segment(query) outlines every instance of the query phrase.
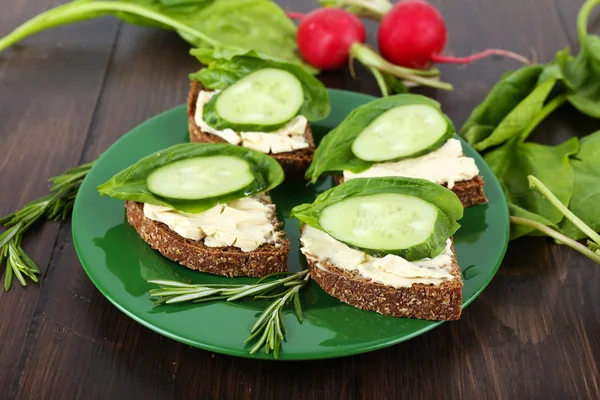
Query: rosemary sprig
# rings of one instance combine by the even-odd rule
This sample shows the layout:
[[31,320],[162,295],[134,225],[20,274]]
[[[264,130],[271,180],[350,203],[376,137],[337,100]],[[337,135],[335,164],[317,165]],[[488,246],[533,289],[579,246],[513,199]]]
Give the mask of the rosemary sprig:
[[60,175],[49,179],[51,184],[50,193],[25,205],[22,209],[0,218],[0,224],[9,229],[0,234],[0,268],[5,260],[6,270],[4,277],[4,288],[8,291],[12,285],[13,277],[16,277],[22,286],[26,286],[25,276],[38,283],[37,275],[41,272],[36,264],[25,252],[21,246],[24,235],[32,225],[42,218],[53,220],[65,219],[70,215],[77,192],[83,180],[93,165],[93,162],[67,170]]
[[[151,297],[156,299],[152,305],[159,305],[186,302],[204,302],[218,300],[235,301],[246,298],[261,299],[275,299],[261,314],[250,330],[250,335],[243,343],[249,343],[257,341],[250,351],[250,355],[256,352],[264,346],[267,354],[272,351],[275,358],[278,358],[281,342],[285,340],[286,333],[282,314],[284,306],[293,301],[296,317],[302,322],[302,309],[299,294],[300,290],[308,283],[310,276],[307,269],[294,274],[286,273],[278,273],[267,276],[252,284],[188,284],[176,281],[162,280],[152,280],[148,281],[161,287],[157,289],[152,289],[150,293]],[[285,275],[285,277],[273,280],[276,276]]]

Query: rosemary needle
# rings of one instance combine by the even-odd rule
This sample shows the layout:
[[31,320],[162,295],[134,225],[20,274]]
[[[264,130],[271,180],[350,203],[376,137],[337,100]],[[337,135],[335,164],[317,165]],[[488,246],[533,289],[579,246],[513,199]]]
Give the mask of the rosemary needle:
[[[299,295],[300,290],[308,283],[310,276],[307,269],[294,274],[288,273],[276,273],[263,278],[252,284],[189,284],[177,281],[161,280],[152,280],[148,281],[161,287],[150,290],[150,296],[155,299],[154,305],[170,304],[185,302],[203,302],[220,300],[235,301],[245,298],[262,299],[274,299],[264,310],[250,329],[250,335],[243,343],[250,343],[256,341],[250,351],[251,355],[264,347],[267,354],[272,351],[275,358],[278,358],[281,342],[285,340],[285,329],[282,312],[283,308],[290,302],[294,302],[294,310],[298,320],[302,322],[302,310]],[[284,276],[278,279],[273,278]]]
[[22,209],[0,218],[0,225],[4,225],[8,229],[0,234],[0,268],[4,262],[6,266],[4,278],[4,288],[8,291],[12,285],[13,277],[16,277],[22,286],[26,286],[26,277],[38,283],[37,275],[41,272],[34,261],[26,254],[21,245],[24,235],[32,225],[42,219],[58,220],[67,218],[71,213],[77,192],[82,182],[94,163],[92,162],[67,170],[60,175],[49,179],[51,184],[50,193],[25,205]]

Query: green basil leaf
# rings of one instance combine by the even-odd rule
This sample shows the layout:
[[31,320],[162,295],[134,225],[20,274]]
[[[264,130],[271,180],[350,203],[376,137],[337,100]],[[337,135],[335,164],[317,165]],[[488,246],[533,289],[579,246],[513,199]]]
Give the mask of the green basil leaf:
[[319,221],[320,215],[324,208],[332,204],[347,198],[357,196],[363,196],[384,193],[396,193],[414,196],[433,204],[447,216],[452,224],[452,234],[460,227],[457,221],[462,218],[464,209],[460,201],[454,192],[442,186],[423,179],[395,177],[383,177],[381,178],[361,178],[353,179],[342,184],[334,187],[319,195],[312,204],[303,204],[293,208],[290,216],[298,219],[302,222],[314,228],[322,230]]
[[302,85],[304,96],[304,102],[299,113],[311,121],[317,121],[326,118],[330,112],[329,96],[324,85],[316,78],[297,65],[263,57],[254,51],[240,51],[233,49],[214,49],[200,48],[191,50],[191,54],[197,57],[199,61],[208,66],[195,73],[190,75],[190,79],[200,81],[206,88],[222,90],[247,75],[258,70],[266,68],[276,68],[285,70],[296,76]]
[[[580,144],[580,149],[575,158],[571,159],[571,164],[574,171],[574,186],[573,195],[569,204],[569,209],[596,232],[600,232],[600,130],[581,139]],[[562,233],[576,240],[588,237],[566,218],[561,226]]]
[[[440,110],[440,106],[438,102],[424,96],[411,94],[401,94],[375,100],[356,108],[334,129],[327,134],[321,141],[315,153],[313,160],[306,173],[306,178],[315,183],[319,176],[327,172],[333,172],[347,170],[357,173],[365,170],[372,166],[373,162],[364,161],[355,156],[352,150],[353,142],[366,127],[383,113],[391,109],[402,105],[417,104],[425,104]],[[451,121],[444,115],[448,123],[448,136],[452,138],[455,128]]]
[[515,108],[535,89],[538,79],[544,68],[542,65],[530,65],[513,72],[505,73],[500,81],[493,87],[488,95],[481,104],[476,107],[463,126],[460,133],[467,140],[469,144],[474,145],[486,139]]
[[529,188],[528,175],[534,175],[543,182],[557,197],[564,204],[568,204],[573,194],[574,174],[568,158],[578,152],[578,138],[573,138],[557,146],[549,146],[533,143],[524,143],[516,136],[498,148],[488,153],[484,158],[502,185],[508,201],[521,208],[544,218],[551,223],[556,224],[562,220],[563,214],[554,207],[539,193]]
[[[200,213],[220,203],[225,203],[246,196],[256,194],[273,189],[283,181],[284,175],[279,163],[267,155],[247,148],[223,143],[213,144],[186,143],[173,146],[150,155],[142,159],[135,164],[117,174],[108,181],[98,187],[100,194],[123,200],[127,200],[171,207],[183,212]],[[242,190],[213,198],[191,201],[168,199],[154,195],[147,187],[146,180],[150,173],[159,168],[180,160],[211,155],[228,155],[238,157],[249,163],[252,168],[256,178],[255,182]]]

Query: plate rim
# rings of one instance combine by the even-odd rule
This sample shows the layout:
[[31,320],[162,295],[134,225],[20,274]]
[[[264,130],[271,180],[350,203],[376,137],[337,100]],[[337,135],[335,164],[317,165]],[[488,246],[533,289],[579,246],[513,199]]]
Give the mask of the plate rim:
[[[103,284],[97,283],[97,278],[82,261],[81,253],[82,249],[78,240],[76,220],[82,201],[78,191],[73,208],[72,234],[73,242],[79,262],[89,279],[100,293],[119,310],[130,318],[153,331],[176,341],[211,352],[249,359],[271,360],[278,361],[293,361],[331,359],[355,355],[373,351],[388,347],[407,341],[424,334],[448,321],[431,321],[432,323],[413,332],[393,339],[351,350],[332,350],[307,357],[291,354],[291,357],[287,357],[284,352],[280,353],[280,358],[276,359],[270,355],[266,358],[262,352],[251,354],[245,349],[230,349],[196,341],[156,326],[133,313],[116,301]],[[126,139],[133,130],[142,129],[147,125],[151,125],[157,119],[169,114],[177,113],[186,108],[186,104],[181,104],[156,115],[135,126],[116,140],[97,158],[96,162],[80,186],[83,187],[88,177],[107,154],[108,150]],[[510,222],[507,217],[504,228],[506,236],[500,257],[496,260],[494,268],[490,272],[490,276],[469,299],[464,300],[461,306],[463,310],[475,300],[487,287],[494,278],[505,256],[510,236]],[[327,88],[327,92],[333,92],[339,95],[349,94],[356,96],[363,97],[367,100],[371,101],[379,98],[363,93],[344,90]],[[497,186],[503,201],[501,205],[505,214],[509,216],[508,202],[498,180],[493,173],[495,179],[493,183],[485,182]],[[481,155],[460,137],[462,143],[476,152],[478,158],[492,171]]]

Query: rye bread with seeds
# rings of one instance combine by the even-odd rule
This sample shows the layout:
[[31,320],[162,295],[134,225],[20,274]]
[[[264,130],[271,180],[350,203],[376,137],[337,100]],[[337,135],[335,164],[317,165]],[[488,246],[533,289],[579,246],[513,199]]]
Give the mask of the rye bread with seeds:
[[[468,207],[488,202],[488,200],[484,192],[484,179],[479,175],[469,180],[455,182],[455,183],[451,190],[455,193],[465,208]],[[337,186],[345,181],[342,175],[336,175],[333,180]],[[447,184],[441,185],[447,188]]]
[[[184,238],[172,230],[165,224],[145,217],[143,210],[143,204],[131,201],[126,201],[126,210],[127,220],[135,229],[144,241],[167,258],[193,270],[231,277],[247,276],[252,277],[263,277],[273,273],[287,271],[287,261],[290,243],[281,229],[282,225],[277,219],[274,207],[271,220],[277,231],[275,243],[265,243],[252,252],[245,252],[235,246],[217,247],[210,247],[205,245],[202,240],[195,240]],[[261,196],[261,200],[266,204],[272,203],[267,196]]]
[[[315,147],[310,124],[308,122],[304,135],[305,140],[310,147],[293,151],[274,154],[267,154],[278,161],[284,171],[286,179],[303,180],[305,171],[312,161],[315,151]],[[226,142],[224,139],[216,135],[203,131],[195,122],[196,105],[199,92],[205,89],[201,83],[194,81],[191,85],[187,103],[188,124],[190,139],[192,142],[205,143],[213,143]]]
[[[357,272],[341,268],[330,262],[322,261],[309,254],[306,257],[312,279],[327,293],[343,302],[360,309],[372,311],[388,316],[414,318],[428,320],[459,320],[462,309],[462,290],[463,284],[461,271],[456,261],[455,254],[452,258],[451,273],[455,278],[437,285],[431,284],[414,284],[410,287],[402,287],[398,288],[373,281],[364,277]],[[454,254],[454,244],[452,250]]]

